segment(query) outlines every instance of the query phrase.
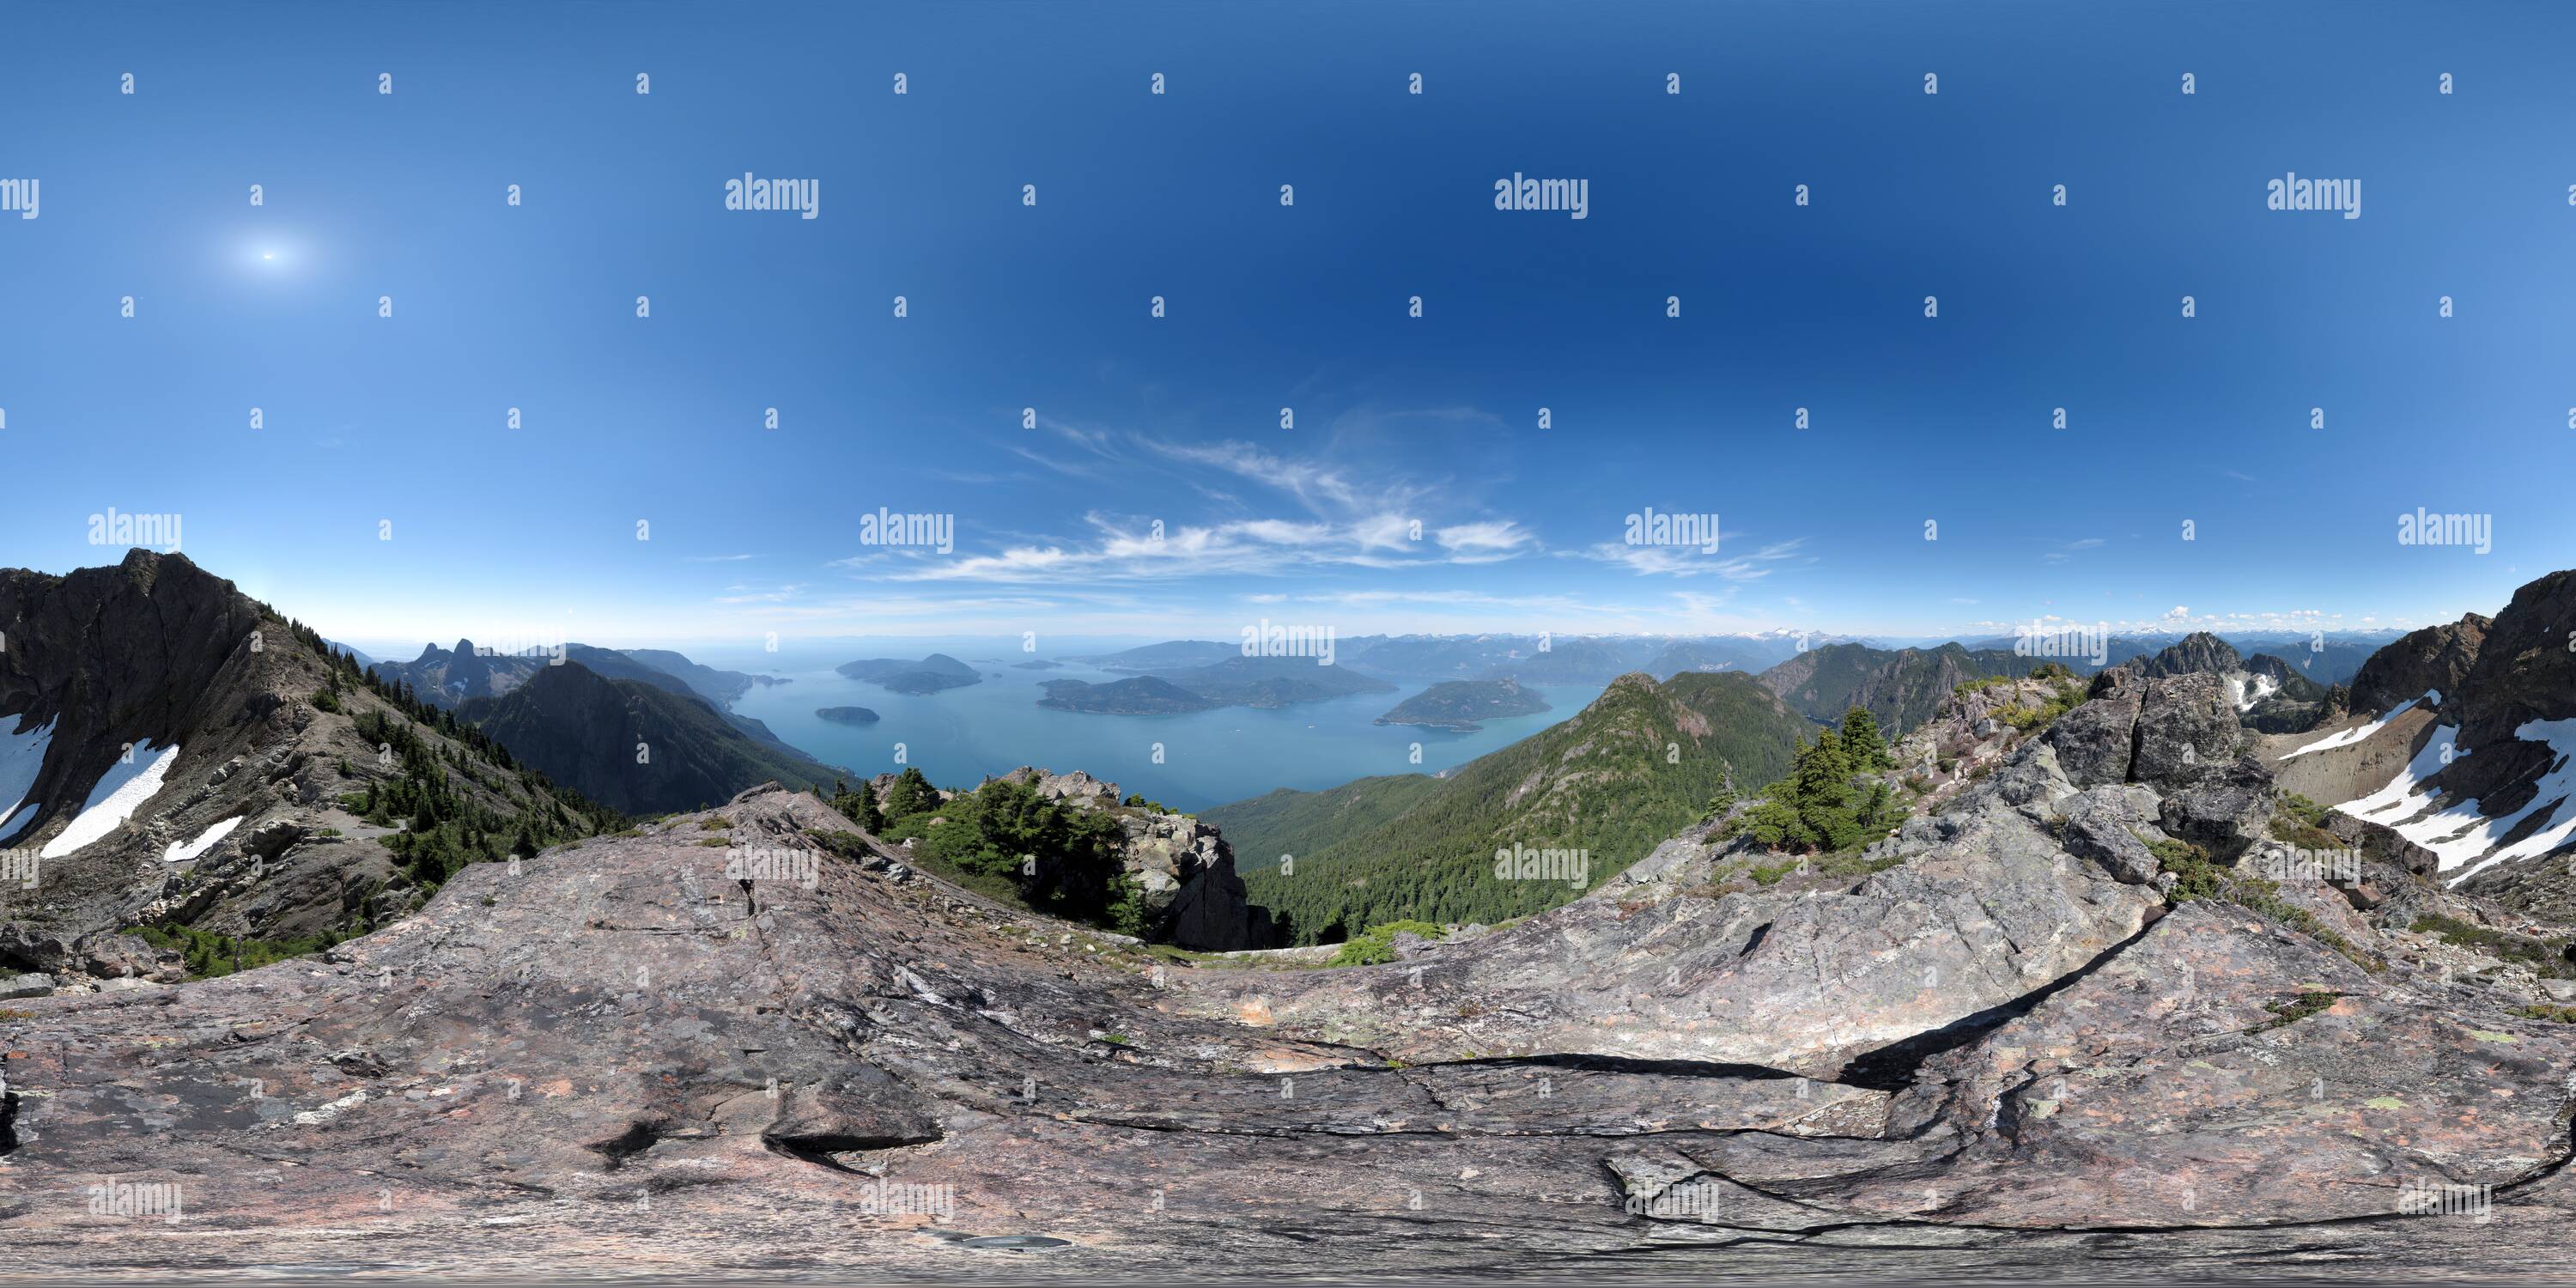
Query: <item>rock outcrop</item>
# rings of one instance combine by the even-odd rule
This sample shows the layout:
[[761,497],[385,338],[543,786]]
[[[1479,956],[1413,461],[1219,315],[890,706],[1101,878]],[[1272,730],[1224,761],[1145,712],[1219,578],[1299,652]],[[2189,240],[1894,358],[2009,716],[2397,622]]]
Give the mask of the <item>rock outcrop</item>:
[[[1711,896],[1705,885],[1724,849],[1688,835],[1585,899],[1519,925],[1359,970],[1188,969],[1106,937],[978,900],[848,837],[845,821],[805,795],[764,789],[712,812],[461,872],[419,916],[323,954],[217,980],[19,1002],[0,1027],[9,1096],[0,1191],[13,1256],[100,1273],[185,1262],[201,1269],[343,1262],[360,1236],[369,1261],[446,1274],[545,1265],[989,1276],[1009,1249],[1065,1274],[1505,1271],[1591,1258],[1706,1271],[1709,1257],[1959,1275],[2000,1259],[2065,1271],[2223,1256],[2332,1255],[2343,1267],[2504,1269],[2552,1255],[2576,1202],[2563,1178],[2576,1028],[2514,1014],[2529,985],[2448,983],[2458,951],[2343,919],[2387,964],[2367,970],[2303,928],[2227,903],[2178,904],[2054,836],[2152,825],[2146,784],[2075,786],[2055,740],[2026,742],[1939,816],[1914,820],[1876,856],[1894,867]],[[2491,1224],[2409,1217],[2426,1185],[2491,1204]],[[93,1185],[148,1198],[149,1222],[91,1203]]]
[[[528,812],[558,817],[555,790],[450,733],[415,725],[320,652],[319,639],[179,555],[134,550],[120,564],[53,576],[18,569],[0,575],[0,761],[24,782],[23,801],[0,828],[14,866],[0,886],[0,968],[49,973],[67,990],[169,974],[163,954],[120,930],[169,922],[230,936],[290,940],[396,917],[425,892],[383,838],[398,829],[353,817],[345,800],[435,766],[448,801],[503,831]],[[403,762],[364,720],[391,719],[429,755],[416,766]],[[110,940],[126,946],[105,958],[92,949]]]
[[2416,630],[2380,648],[2365,661],[2350,683],[2348,707],[2353,712],[2378,714],[2435,690],[2447,696],[2460,691],[2473,669],[2494,620],[2468,613],[2459,622]]
[[2377,717],[2276,751],[2284,775],[2299,778],[2310,795],[2357,821],[2351,829],[2406,868],[2509,906],[2562,921],[2576,920],[2576,876],[2563,861],[2576,846],[2576,657],[2566,647],[2569,620],[2576,619],[2576,572],[2558,572],[2525,585],[2493,620],[2470,615],[2458,623],[2412,632],[2367,659],[2353,686],[2353,709]]
[[1235,870],[1233,854],[1217,828],[1189,815],[1126,804],[1118,786],[1079,770],[1063,775],[1024,765],[1004,775],[987,777],[976,790],[999,780],[1029,787],[1042,798],[1109,814],[1125,834],[1120,856],[1125,877],[1142,892],[1152,939],[1192,950],[1227,952],[1274,947],[1277,937],[1268,912],[1251,904],[1244,883]]
[[2245,669],[2239,651],[2217,636],[2207,632],[2194,632],[2151,656],[2140,657],[2133,665],[2148,678],[2160,678],[2197,673],[2224,674]]
[[[2273,796],[2218,677],[2118,672],[2038,739],[1999,734],[1951,798],[1858,857],[1746,881],[1766,859],[1696,828],[1575,902],[1487,934],[1410,943],[1385,967],[1260,970],[1258,953],[1209,970],[964,893],[899,861],[809,796],[764,788],[712,812],[460,871],[419,915],[323,954],[222,979],[13,1001],[0,1026],[12,1112],[0,1127],[0,1200],[14,1253],[47,1265],[269,1267],[343,1260],[357,1231],[370,1261],[450,1274],[581,1259],[591,1270],[665,1266],[979,1276],[1012,1249],[1068,1274],[1494,1272],[1602,1258],[1686,1271],[1752,1255],[1956,1276],[2002,1260],[2069,1273],[2219,1256],[2330,1255],[2344,1268],[2507,1270],[2553,1256],[2576,1202],[2564,1177],[2576,1028],[2548,1017],[2552,966],[2495,962],[2481,941],[2413,933],[2418,912],[2510,925],[2492,909],[2426,888],[2365,914],[2321,884],[2184,900],[2150,847],[2177,835],[2218,851],[2266,822]],[[1232,874],[1220,840],[1180,817],[1136,811],[1130,837],[1187,910]],[[150,1232],[82,1197],[101,1184],[183,1209]],[[1030,772],[1055,798],[1125,811],[1107,783]],[[2427,1221],[2465,1194],[2489,1224]]]

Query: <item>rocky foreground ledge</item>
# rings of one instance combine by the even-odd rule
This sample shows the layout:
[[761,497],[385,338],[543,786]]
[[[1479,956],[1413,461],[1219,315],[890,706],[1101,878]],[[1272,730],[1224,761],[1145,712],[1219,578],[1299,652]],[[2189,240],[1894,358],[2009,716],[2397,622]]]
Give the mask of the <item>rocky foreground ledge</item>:
[[[2036,741],[1889,847],[1898,864],[1857,879],[1711,894],[1707,838],[1681,838],[1632,876],[1531,922],[1389,966],[1338,971],[1224,969],[996,906],[915,872],[809,797],[758,789],[717,810],[460,873],[419,916],[314,958],[196,983],[18,1002],[1,1012],[0,1271],[16,1275],[487,1274],[1344,1277],[1407,1272],[1671,1277],[2531,1273],[2565,1271],[2574,1026],[2515,1015],[2506,994],[2422,965],[2347,910],[2338,947],[2234,904],[2171,901],[2112,846],[2082,840],[2127,809],[2145,834],[2185,790]],[[2181,689],[2087,718],[2137,750],[2163,737]]]

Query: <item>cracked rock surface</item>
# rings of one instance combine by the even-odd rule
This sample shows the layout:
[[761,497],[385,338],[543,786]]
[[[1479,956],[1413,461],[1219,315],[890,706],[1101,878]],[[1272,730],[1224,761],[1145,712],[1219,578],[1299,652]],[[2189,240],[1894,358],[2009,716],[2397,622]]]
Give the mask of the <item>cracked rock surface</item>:
[[[2150,826],[2151,804],[2129,788],[2078,790],[2057,748],[2032,742],[1939,815],[1910,822],[1865,876],[1714,897],[1697,881],[1709,846],[1681,837],[1636,871],[1551,914],[1381,968],[1268,970],[1168,954],[997,906],[874,854],[825,858],[814,886],[724,879],[727,847],[799,848],[848,824],[807,796],[758,789],[713,812],[460,873],[420,915],[324,955],[207,981],[22,1001],[1,1014],[0,1267],[15,1273],[238,1273],[295,1265],[365,1272],[934,1276],[1301,1275],[1452,1271],[1493,1275],[2066,1274],[2163,1279],[2196,1268],[2496,1272],[2562,1264],[2574,1027],[2515,1015],[2506,994],[2395,959],[2375,970],[2280,921],[2229,904],[2166,904],[2125,855],[2061,849],[2072,818]],[[176,1186],[180,1219],[99,1209],[97,1186]],[[2486,1218],[2399,1214],[2427,1184],[2488,1195]]]

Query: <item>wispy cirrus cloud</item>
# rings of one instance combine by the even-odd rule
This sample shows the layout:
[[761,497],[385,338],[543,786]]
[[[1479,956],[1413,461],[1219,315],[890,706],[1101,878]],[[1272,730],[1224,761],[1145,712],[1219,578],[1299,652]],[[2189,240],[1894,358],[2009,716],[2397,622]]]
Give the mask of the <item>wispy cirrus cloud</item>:
[[1337,568],[1378,569],[1492,561],[1510,557],[1530,539],[1507,524],[1429,530],[1429,540],[1390,541],[1390,526],[1376,519],[1352,523],[1266,519],[1172,526],[1094,514],[1084,517],[1092,530],[1084,539],[1007,545],[997,552],[948,559],[909,547],[872,551],[834,563],[896,582],[1042,582],[1062,578],[1116,581],[1164,580],[1227,575],[1267,575]]
[[[1447,486],[1390,470],[1364,468],[1322,457],[1296,456],[1243,441],[1178,442],[1133,432],[1090,428],[1041,417],[1037,424],[1052,440],[1052,452],[1024,443],[1007,444],[1009,451],[1056,472],[1078,477],[1129,479],[1156,471],[1173,475],[1226,514],[1192,522],[1087,512],[1080,533],[1052,537],[987,535],[999,545],[950,558],[911,548],[876,548],[833,561],[837,568],[887,581],[1033,583],[1068,577],[1120,581],[1491,564],[1541,552],[1538,534],[1514,519],[1478,512]],[[1290,505],[1290,515],[1259,512],[1259,492]],[[1473,420],[1473,409],[1444,409],[1425,415]],[[1203,481],[1212,474],[1232,484],[1221,489]]]
[[1641,576],[1714,577],[1742,583],[1762,579],[1790,562],[1801,560],[1812,562],[1813,556],[1801,555],[1807,538],[1799,537],[1762,546],[1749,555],[1724,556],[1700,553],[1696,548],[1684,546],[1629,545],[1615,542],[1601,542],[1583,551],[1567,552],[1581,557],[1622,566]]

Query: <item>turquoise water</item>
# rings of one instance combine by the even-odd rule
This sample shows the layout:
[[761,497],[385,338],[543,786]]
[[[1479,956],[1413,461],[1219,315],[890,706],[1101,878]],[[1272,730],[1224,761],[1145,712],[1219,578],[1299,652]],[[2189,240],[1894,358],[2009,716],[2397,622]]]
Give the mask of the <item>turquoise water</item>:
[[[864,776],[897,769],[896,748],[941,787],[972,787],[985,776],[1032,764],[1061,773],[1080,769],[1172,807],[1191,811],[1255,796],[1283,786],[1314,791],[1365,776],[1450,769],[1576,714],[1601,693],[1602,685],[1535,687],[1552,710],[1489,722],[1472,735],[1374,724],[1372,720],[1429,685],[1400,682],[1397,690],[1271,710],[1236,708],[1169,716],[1122,716],[1055,711],[1037,707],[1046,679],[1104,682],[1126,677],[1075,664],[1041,672],[1009,669],[1028,655],[950,651],[985,675],[983,683],[929,695],[903,695],[811,667],[808,660],[700,658],[714,665],[790,677],[791,683],[754,688],[734,705],[737,712],[760,719],[781,738],[825,763],[847,767]],[[819,720],[815,709],[843,705],[865,706],[883,717],[877,724],[850,726]],[[919,656],[916,650],[853,653],[842,661],[864,656]],[[1410,760],[1415,743],[1420,743],[1421,763]]]

